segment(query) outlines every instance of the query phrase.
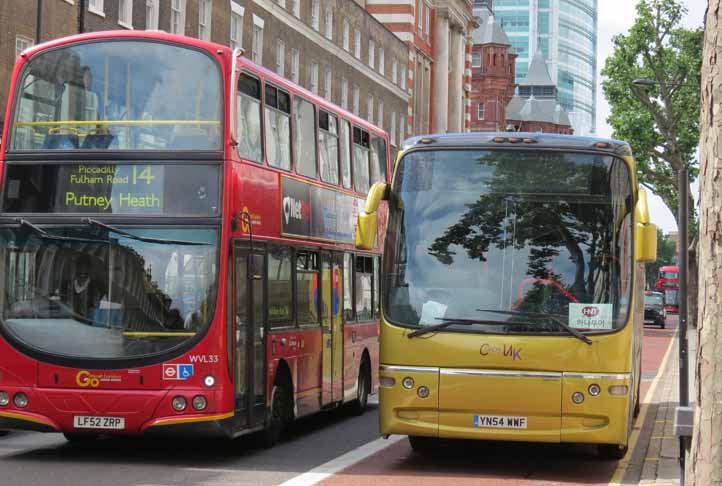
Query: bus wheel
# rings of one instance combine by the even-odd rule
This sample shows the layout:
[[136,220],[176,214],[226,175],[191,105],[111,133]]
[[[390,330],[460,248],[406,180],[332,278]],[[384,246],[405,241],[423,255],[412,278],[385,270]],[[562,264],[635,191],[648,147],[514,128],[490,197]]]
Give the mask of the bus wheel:
[[604,459],[611,459],[618,460],[623,459],[627,452],[629,446],[618,444],[598,444],[597,447],[599,456]]
[[281,385],[274,385],[272,391],[272,397],[271,410],[264,429],[259,433],[260,442],[263,447],[269,448],[275,445],[280,438],[288,422],[291,413],[290,406],[290,392],[287,386]]
[[351,413],[354,415],[362,415],[365,411],[367,407],[369,394],[371,385],[370,367],[365,359],[362,362],[359,372],[357,390],[357,398],[351,403]]
[[641,375],[642,374],[638,375],[638,382],[636,394],[635,404],[633,412],[633,417],[636,418],[639,416],[641,409],[640,393],[641,381]]
[[419,453],[429,452],[435,450],[438,446],[438,439],[433,437],[417,436],[408,436],[409,443],[413,451]]
[[62,433],[67,441],[74,445],[88,445],[92,443],[98,439],[98,435],[91,433],[87,434],[83,433]]

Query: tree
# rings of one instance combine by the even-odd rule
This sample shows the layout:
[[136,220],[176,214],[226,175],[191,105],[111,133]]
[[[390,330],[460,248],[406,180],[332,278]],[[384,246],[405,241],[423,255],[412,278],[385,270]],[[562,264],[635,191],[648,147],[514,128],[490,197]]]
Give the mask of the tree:
[[[676,171],[685,166],[690,170],[690,182],[696,178],[698,171],[695,156],[699,135],[699,91],[703,29],[689,30],[679,26],[686,10],[678,0],[641,0],[637,6],[637,19],[628,34],[615,36],[613,40],[615,51],[607,60],[602,71],[604,92],[612,110],[608,121],[613,128],[613,137],[630,142],[637,163],[640,182],[660,196],[674,213],[677,206],[677,190]],[[652,79],[656,84],[645,86],[634,85],[633,81],[640,78]],[[690,201],[690,215],[694,216],[694,203]],[[693,227],[690,236],[694,234]]]
[[718,190],[722,176],[722,159],[719,149],[722,138],[719,127],[722,123],[722,116],[719,107],[722,102],[722,5],[721,0],[709,0],[706,16],[706,24],[702,62],[702,94],[700,120],[701,135],[700,144],[701,164],[699,250],[700,271],[697,366],[695,423],[688,469],[689,484],[693,486],[722,486],[722,415],[720,411],[722,392],[722,325],[719,318],[722,312],[722,300],[720,294],[722,267],[722,226],[719,221],[722,210],[722,193]]

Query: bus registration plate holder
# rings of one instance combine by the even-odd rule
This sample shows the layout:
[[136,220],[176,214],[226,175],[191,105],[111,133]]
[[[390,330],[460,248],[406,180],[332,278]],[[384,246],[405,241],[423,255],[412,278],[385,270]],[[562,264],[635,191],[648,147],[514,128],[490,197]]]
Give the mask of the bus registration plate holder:
[[508,416],[486,415],[474,415],[473,422],[474,420],[474,427],[481,428],[494,428],[517,429],[527,429],[528,425],[528,421],[527,417],[521,416]]
[[118,430],[125,430],[125,418],[121,417],[99,416],[74,416],[74,428],[79,429],[95,429]]

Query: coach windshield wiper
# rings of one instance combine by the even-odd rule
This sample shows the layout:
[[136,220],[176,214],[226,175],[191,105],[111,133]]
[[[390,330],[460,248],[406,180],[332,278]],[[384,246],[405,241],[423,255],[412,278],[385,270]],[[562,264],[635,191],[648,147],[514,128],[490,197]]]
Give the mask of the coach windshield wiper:
[[498,325],[507,323],[491,320],[470,319],[452,318],[444,318],[438,317],[434,319],[444,321],[430,326],[420,328],[406,335],[410,339],[416,337],[442,329],[452,325],[464,325],[483,324]]
[[115,227],[101,222],[91,218],[83,218],[81,221],[86,224],[99,227],[111,232],[113,232],[132,239],[149,243],[168,244],[199,246],[207,246],[211,243],[180,240],[153,238],[138,236]]
[[523,317],[545,319],[557,325],[571,335],[584,342],[589,345],[593,345],[593,341],[588,337],[579,331],[571,327],[566,323],[555,315],[550,313],[537,313],[531,312],[509,311],[489,309],[475,309],[479,312],[484,312]]

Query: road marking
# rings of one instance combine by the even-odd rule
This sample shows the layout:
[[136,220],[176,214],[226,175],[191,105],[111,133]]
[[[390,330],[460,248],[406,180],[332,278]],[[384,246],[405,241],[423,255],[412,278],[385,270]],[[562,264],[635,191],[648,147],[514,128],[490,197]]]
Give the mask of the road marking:
[[279,486],[311,486],[315,485],[334,474],[341,471],[394,444],[405,438],[405,436],[395,435],[387,439],[380,438],[352,450],[347,453],[280,484]]
[[[638,416],[629,441],[628,453],[623,460],[619,461],[611,480],[607,486],[623,486],[622,481],[632,455],[635,449],[643,426],[645,422],[650,402],[652,399],[657,386],[666,368],[667,362],[678,336],[678,329],[674,335],[669,344],[659,368],[660,371],[652,382],[643,400],[641,407],[639,416]],[[639,427],[635,426],[639,423]]]

